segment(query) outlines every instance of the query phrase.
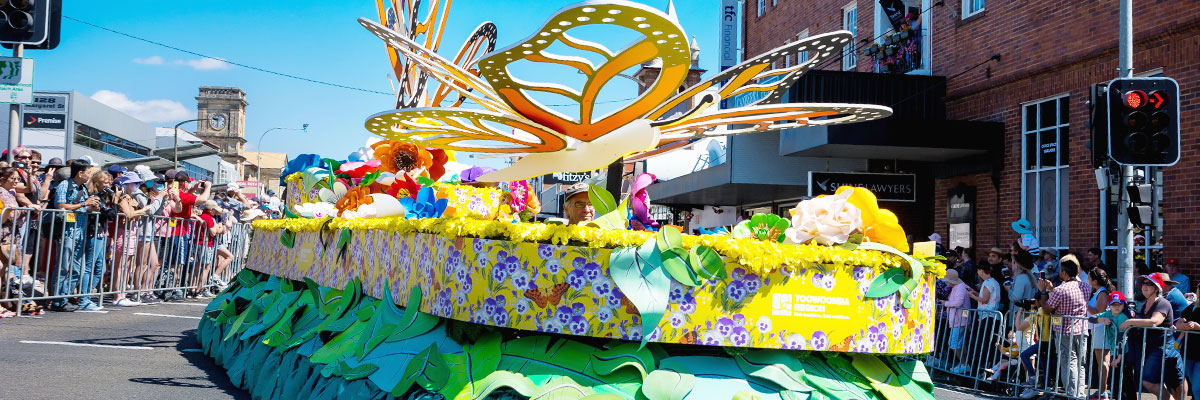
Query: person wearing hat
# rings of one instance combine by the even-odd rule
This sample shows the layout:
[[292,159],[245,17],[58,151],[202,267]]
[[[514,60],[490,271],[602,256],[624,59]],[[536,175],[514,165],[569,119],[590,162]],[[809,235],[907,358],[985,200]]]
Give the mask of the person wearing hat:
[[1169,275],[1172,280],[1178,282],[1176,286],[1178,288],[1185,293],[1190,293],[1192,288],[1191,287],[1190,278],[1180,271],[1179,261],[1175,258],[1167,258],[1165,261],[1165,270]]
[[968,285],[960,279],[958,271],[949,268],[941,280],[951,287],[950,293],[943,303],[947,310],[948,324],[950,328],[949,347],[954,355],[951,365],[945,366],[954,371],[966,370],[968,368],[964,357],[963,346],[966,334],[966,330],[970,320],[962,311],[970,308],[969,290]]
[[[202,222],[199,227],[199,231],[196,232],[196,245],[200,247],[196,269],[198,273],[192,275],[188,286],[199,287],[207,282],[210,275],[214,273],[216,251],[215,246],[216,238],[226,231],[226,226],[215,221],[224,210],[213,200],[206,200],[202,205],[202,210],[199,217]],[[188,297],[212,297],[206,290],[193,290],[188,292]]]
[[190,247],[194,241],[192,237],[192,224],[188,222],[192,217],[195,204],[204,204],[209,198],[211,186],[205,182],[200,182],[203,191],[198,195],[192,194],[189,186],[190,178],[185,171],[174,171],[173,178],[173,183],[167,194],[167,198],[171,201],[173,206],[170,215],[174,223],[174,228],[171,233],[174,251],[167,255],[165,264],[169,267],[179,266],[181,271],[186,271],[185,267],[188,262]]
[[1152,275],[1158,275],[1164,285],[1162,297],[1166,299],[1171,305],[1175,315],[1179,315],[1189,303],[1183,293],[1177,288],[1178,282],[1171,280],[1168,274],[1163,272],[1156,272]]
[[238,215],[245,211],[249,205],[249,199],[240,191],[240,187],[233,183],[229,183],[225,189],[225,196],[218,199],[218,204],[223,208],[230,211],[234,215]]
[[572,186],[567,192],[564,198],[564,213],[569,225],[575,225],[581,222],[590,221],[595,218],[595,210],[588,195],[588,185],[580,183]]
[[107,167],[106,170],[114,179],[120,178],[124,173],[128,171],[128,169],[120,165],[113,164]]
[[241,223],[249,223],[264,216],[264,213],[260,210],[256,208],[248,208],[241,213],[240,217]]
[[[141,194],[140,188],[142,180],[139,175],[131,173],[125,173],[113,181],[120,190],[116,193],[115,204],[125,217],[117,225],[117,234],[115,238],[115,259],[119,260],[114,266],[112,287],[123,288],[132,283],[131,276],[140,276],[142,271],[130,270],[136,268],[135,259],[138,250],[140,231],[139,220],[146,212],[135,197],[135,194]],[[128,298],[124,290],[114,294],[113,304],[120,307],[126,307],[137,306],[142,304],[136,297]]]
[[1092,291],[1089,284],[1079,279],[1080,264],[1075,256],[1069,255],[1061,259],[1059,277],[1063,282],[1054,288],[1049,280],[1043,279],[1039,280],[1039,290],[1050,290],[1050,295],[1043,309],[1048,314],[1066,317],[1061,324],[1056,324],[1053,329],[1057,336],[1056,347],[1060,369],[1060,381],[1067,390],[1066,394],[1072,397],[1081,398],[1087,395],[1084,390],[1087,379],[1084,360],[1087,355],[1085,347],[1088,332],[1086,328],[1086,318],[1090,316],[1087,311],[1087,303]]
[[[1124,369],[1132,371],[1141,371],[1142,388],[1151,393],[1169,393],[1176,399],[1182,399],[1184,378],[1183,374],[1184,366],[1173,335],[1168,331],[1153,329],[1146,329],[1141,332],[1143,339],[1141,343],[1132,339],[1124,360],[1128,362]],[[1124,331],[1134,327],[1147,327],[1172,328],[1175,313],[1170,303],[1162,296],[1167,287],[1161,274],[1146,274],[1140,279],[1139,289],[1146,300],[1141,307],[1135,307],[1134,316],[1118,326]],[[1125,386],[1132,386],[1130,381]]]
[[[1103,298],[1103,302],[1107,304],[1103,307],[1099,307],[1105,311],[1096,314],[1088,320],[1094,324],[1093,343],[1100,342],[1094,345],[1097,349],[1097,353],[1101,353],[1100,348],[1111,349],[1115,352],[1119,352],[1118,338],[1126,332],[1117,328],[1132,316],[1132,307],[1129,307],[1124,294],[1118,291],[1112,291]],[[1120,371],[1117,367],[1122,357],[1120,353],[1115,353],[1111,358],[1106,354],[1102,357],[1098,357],[1101,375],[1099,390],[1095,393],[1104,399],[1111,399],[1112,397],[1108,390],[1110,371]]]
[[1027,220],[1023,218],[1011,223],[1011,227],[1019,236],[1019,241],[1020,246],[1034,256],[1040,256],[1039,241],[1033,234],[1032,224]]
[[267,190],[266,195],[268,196],[266,204],[269,210],[274,214],[278,214],[282,213],[281,208],[282,203],[280,198],[276,195],[274,190]]

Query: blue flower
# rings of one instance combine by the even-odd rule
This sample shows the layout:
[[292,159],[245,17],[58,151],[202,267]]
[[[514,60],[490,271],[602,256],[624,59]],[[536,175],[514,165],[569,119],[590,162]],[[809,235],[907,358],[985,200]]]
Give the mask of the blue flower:
[[502,326],[507,326],[509,321],[509,315],[503,311],[492,316],[492,320],[495,325]]
[[517,272],[512,274],[512,283],[514,287],[520,290],[528,289],[532,287],[531,280],[528,273],[522,270],[518,270]]
[[740,281],[731,281],[727,286],[726,290],[726,294],[729,298],[735,302],[739,302],[745,298],[748,293],[746,289],[744,284]]
[[742,282],[748,291],[752,293],[756,293],[761,287],[762,283],[759,278],[756,274],[748,274],[743,277]]
[[525,315],[530,309],[530,301],[526,299],[521,299],[515,303],[513,309],[520,315]]
[[443,214],[448,205],[448,199],[438,199],[431,187],[423,187],[419,192],[415,200],[410,197],[404,197],[400,199],[400,203],[407,211],[405,218],[411,219],[418,218],[438,218]]
[[612,309],[607,307],[599,307],[595,314],[600,322],[607,322],[612,319],[613,315],[612,314]]
[[685,323],[685,318],[683,312],[675,312],[670,314],[669,321],[673,328],[678,328]]
[[599,264],[592,262],[587,262],[583,268],[583,270],[588,280],[591,281],[595,280],[600,275],[601,271]]
[[577,315],[571,318],[568,326],[571,333],[578,335],[586,334],[588,332],[590,325],[587,319],[582,316]]
[[587,278],[581,270],[576,269],[569,272],[566,277],[568,283],[573,289],[577,290],[581,290],[588,282]]
[[561,267],[557,259],[551,259],[546,261],[545,267],[548,273],[552,275],[557,274]]
[[734,328],[728,337],[732,345],[737,346],[745,346],[749,344],[749,340],[750,336],[749,331],[743,327],[739,326]]
[[601,277],[591,283],[591,287],[594,295],[599,298],[603,298],[607,296],[612,290],[613,286],[613,282],[609,279],[605,277]]
[[555,247],[554,245],[544,244],[538,244],[538,252],[540,257],[547,260],[553,258]]
[[573,308],[566,306],[559,306],[556,311],[555,316],[560,323],[565,324],[569,322],[574,315]]
[[729,318],[720,318],[717,323],[716,329],[723,337],[727,337],[733,330],[734,326],[733,320]]

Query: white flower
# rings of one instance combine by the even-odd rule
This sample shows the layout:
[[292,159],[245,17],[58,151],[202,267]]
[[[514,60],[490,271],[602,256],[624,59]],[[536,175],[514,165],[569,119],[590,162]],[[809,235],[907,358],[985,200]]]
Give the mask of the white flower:
[[328,216],[336,215],[336,208],[334,204],[323,202],[317,202],[313,203],[305,203],[295,206],[295,210],[300,216],[315,218],[321,218]]
[[792,211],[792,226],[784,232],[789,243],[804,243],[814,239],[818,244],[829,245],[844,243],[849,239],[849,235],[860,227],[862,222],[860,210],[846,201],[853,191],[844,191],[840,194],[801,201]]
[[347,210],[342,213],[341,218],[347,219],[366,218],[375,218],[377,215],[377,210],[373,204],[364,204],[353,210]]

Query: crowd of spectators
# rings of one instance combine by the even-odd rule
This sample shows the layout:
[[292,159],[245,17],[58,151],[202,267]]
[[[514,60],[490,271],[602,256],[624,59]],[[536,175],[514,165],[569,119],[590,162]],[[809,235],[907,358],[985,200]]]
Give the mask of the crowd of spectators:
[[1021,398],[1034,398],[1055,387],[1058,395],[1091,399],[1126,398],[1113,393],[1115,378],[1123,378],[1126,395],[1137,390],[1176,399],[1200,389],[1200,334],[1185,333],[1200,330],[1200,309],[1189,278],[1181,270],[1177,259],[1166,259],[1162,272],[1140,264],[1132,295],[1117,291],[1099,248],[1078,253],[1039,247],[1026,220],[1012,223],[1016,235],[1008,249],[989,248],[984,261],[976,264],[973,249],[958,248],[943,253],[950,268],[936,286],[936,296],[946,310],[948,353],[936,361],[954,374],[997,380],[1008,367],[1021,365]]
[[[62,312],[103,309],[105,305],[128,307],[164,301],[179,301],[189,297],[210,297],[227,283],[220,279],[235,260],[235,254],[244,254],[245,240],[236,239],[245,229],[243,224],[259,218],[279,217],[279,199],[272,194],[262,204],[249,198],[233,183],[215,191],[211,182],[192,179],[185,170],[170,170],[157,174],[141,164],[130,170],[120,165],[97,166],[87,157],[65,161],[54,157],[43,165],[40,153],[19,146],[13,150],[13,163],[0,162],[0,278],[0,318],[13,316],[19,311],[25,314],[42,314],[44,309]],[[50,298],[46,301],[14,301],[18,297]]]

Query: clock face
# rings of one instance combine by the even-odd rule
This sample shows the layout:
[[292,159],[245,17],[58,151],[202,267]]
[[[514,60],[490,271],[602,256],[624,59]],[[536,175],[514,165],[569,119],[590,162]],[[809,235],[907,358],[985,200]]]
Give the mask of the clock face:
[[210,117],[209,123],[211,128],[215,130],[220,130],[224,128],[226,124],[226,117],[222,114],[215,114]]

